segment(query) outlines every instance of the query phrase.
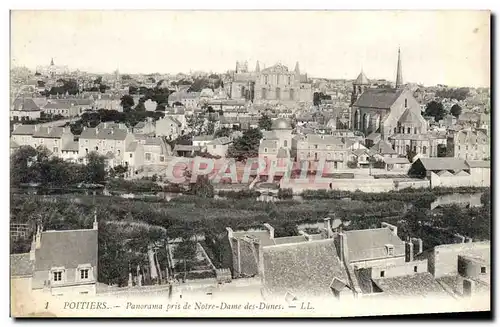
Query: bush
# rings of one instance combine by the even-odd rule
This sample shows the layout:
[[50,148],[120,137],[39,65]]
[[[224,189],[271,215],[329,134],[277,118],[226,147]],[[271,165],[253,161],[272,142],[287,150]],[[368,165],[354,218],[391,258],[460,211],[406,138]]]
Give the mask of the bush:
[[281,199],[289,199],[293,198],[293,190],[289,188],[281,189],[281,187],[278,191],[278,198]]
[[115,179],[111,179],[107,184],[107,188],[112,191],[118,191],[133,192],[131,193],[138,192],[158,192],[162,191],[162,187],[161,187],[156,183],[152,181],[148,180],[133,180]]
[[222,190],[217,192],[220,197],[224,197],[230,199],[237,199],[256,198],[258,197],[262,194],[258,191],[252,190],[250,190],[232,191],[228,191]]
[[357,168],[358,164],[358,162],[356,161],[348,161],[347,164],[348,168],[355,169],[353,168]]

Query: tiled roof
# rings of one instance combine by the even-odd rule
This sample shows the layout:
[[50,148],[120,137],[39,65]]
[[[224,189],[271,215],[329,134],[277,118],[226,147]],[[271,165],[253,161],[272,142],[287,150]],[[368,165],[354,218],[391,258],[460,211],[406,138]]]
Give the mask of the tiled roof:
[[445,290],[434,278],[430,273],[427,272],[423,273],[419,273],[409,276],[393,277],[373,279],[373,281],[386,295],[398,297],[425,297],[434,295],[451,296]]
[[440,158],[420,158],[418,159],[422,164],[426,170],[468,170],[469,167],[464,160],[455,158],[447,157]]
[[33,272],[34,262],[30,260],[30,253],[25,253],[21,254],[10,254],[10,269],[11,277],[31,276]]
[[335,277],[342,281],[347,283],[347,276],[343,267],[338,257],[334,243],[331,239],[273,246],[263,248],[264,268],[264,284],[269,293],[282,294],[289,292],[296,295],[311,295],[316,296],[331,294],[330,285],[332,281]]
[[93,266],[97,266],[98,236],[97,230],[92,230],[79,230],[49,231],[43,232],[41,236],[41,248],[36,250],[35,257],[35,271],[48,270],[54,267],[76,268],[81,264],[90,264]]
[[12,135],[33,135],[33,134],[35,131],[35,125],[19,125],[18,127],[13,130]]
[[388,109],[391,107],[404,90],[401,89],[366,89],[354,104],[354,106],[359,107],[371,108]]
[[347,237],[348,257],[350,261],[354,261],[387,257],[386,249],[386,245],[391,243],[394,247],[394,256],[405,255],[405,245],[403,241],[388,228],[377,228],[375,229],[370,229],[347,231],[345,233]]

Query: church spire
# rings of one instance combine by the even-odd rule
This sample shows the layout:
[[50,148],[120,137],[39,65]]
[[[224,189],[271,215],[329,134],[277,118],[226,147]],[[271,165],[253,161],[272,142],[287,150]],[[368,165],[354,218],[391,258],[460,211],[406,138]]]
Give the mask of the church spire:
[[396,88],[400,88],[403,84],[402,71],[401,58],[400,49],[398,46],[398,56],[397,69],[396,84]]
[[49,65],[54,66],[54,62],[52,57],[51,60],[51,64]]
[[259,61],[257,61],[256,64],[255,72],[260,72],[260,68]]
[[296,74],[300,74],[299,62],[297,60],[295,67],[294,71],[295,71]]

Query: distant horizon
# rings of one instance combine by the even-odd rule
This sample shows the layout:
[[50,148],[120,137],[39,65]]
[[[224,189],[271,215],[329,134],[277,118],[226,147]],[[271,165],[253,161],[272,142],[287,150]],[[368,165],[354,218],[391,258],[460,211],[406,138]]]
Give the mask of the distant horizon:
[[47,66],[54,57],[54,64],[94,74],[111,74],[118,69],[121,74],[188,74],[196,71],[213,72],[219,74],[234,70],[236,61],[248,61],[248,69],[253,72],[256,60],[268,67],[280,62],[292,70],[298,60],[302,72],[313,78],[354,80],[362,70],[370,80],[395,81],[398,47],[401,47],[403,82],[427,86],[446,85],[452,87],[490,87],[490,14],[486,11],[226,11],[15,11],[11,12],[11,66],[24,66],[33,71],[39,66]]

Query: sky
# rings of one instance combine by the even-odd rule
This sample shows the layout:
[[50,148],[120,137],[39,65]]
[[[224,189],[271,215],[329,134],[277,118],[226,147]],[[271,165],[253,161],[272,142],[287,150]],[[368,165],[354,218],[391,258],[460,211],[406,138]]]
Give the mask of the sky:
[[404,81],[429,85],[443,84],[455,86],[490,87],[490,13],[486,11],[116,11],[11,11],[11,66],[23,66],[33,69],[40,65],[48,65],[53,57],[56,65],[66,65],[73,70],[77,69],[98,73],[110,73],[117,69],[122,73],[175,73],[202,70],[222,73],[234,68],[236,60],[247,61],[253,71],[257,59],[262,69],[279,62],[293,69],[298,60],[302,72],[314,77],[354,79],[362,69],[369,79],[395,80],[398,48],[400,46]]

